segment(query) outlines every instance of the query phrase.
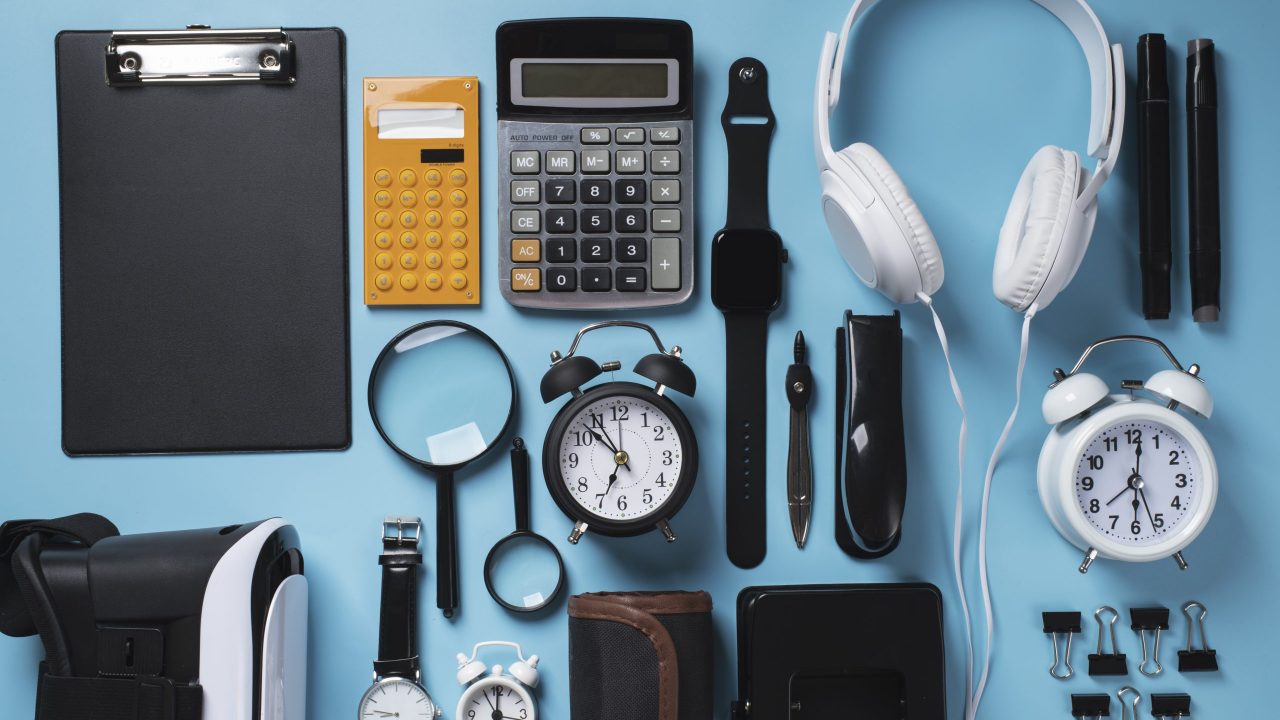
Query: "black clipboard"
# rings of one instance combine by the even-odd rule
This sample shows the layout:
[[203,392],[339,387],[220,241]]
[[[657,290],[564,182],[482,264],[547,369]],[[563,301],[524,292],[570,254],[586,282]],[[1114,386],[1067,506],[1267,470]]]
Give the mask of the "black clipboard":
[[351,429],[348,285],[344,36],[339,29],[213,30],[195,27],[172,32],[61,32],[56,39],[61,235],[62,445],[68,455],[343,449],[350,445]]

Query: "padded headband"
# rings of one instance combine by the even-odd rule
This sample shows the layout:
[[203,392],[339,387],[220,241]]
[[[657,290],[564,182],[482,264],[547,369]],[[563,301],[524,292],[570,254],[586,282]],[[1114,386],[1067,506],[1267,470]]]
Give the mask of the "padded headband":
[[[1113,139],[1118,137],[1117,112],[1123,117],[1123,58],[1121,46],[1109,44],[1105,31],[1095,14],[1084,0],[1033,0],[1053,14],[1071,30],[1084,52],[1089,65],[1091,81],[1091,121],[1087,148],[1089,155],[1102,160],[1097,174],[1105,179],[1113,166],[1119,148],[1113,148]],[[826,120],[838,103],[844,57],[852,27],[877,0],[856,0],[846,17],[832,59],[824,47],[823,68],[827,73],[827,112],[819,117],[820,131],[825,130]],[[1090,202],[1097,189],[1093,187],[1087,195]]]

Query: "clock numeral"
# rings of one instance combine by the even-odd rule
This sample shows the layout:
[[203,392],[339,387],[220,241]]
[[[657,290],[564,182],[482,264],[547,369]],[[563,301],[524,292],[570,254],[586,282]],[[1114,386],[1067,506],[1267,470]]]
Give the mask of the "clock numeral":
[[1156,450],[1160,449],[1160,433],[1153,433],[1152,436],[1153,443]]
[[496,699],[500,699],[504,693],[504,688],[500,686],[495,686],[494,690],[494,694]]
[[1085,491],[1092,491],[1094,488],[1094,479],[1090,476],[1086,476],[1081,479],[1081,488]]
[[1104,447],[1106,451],[1110,452],[1118,450],[1118,438],[1114,437],[1105,437],[1104,440]]
[[619,422],[629,420],[629,407],[625,405],[618,405],[611,408],[613,422]]
[[590,432],[580,431],[573,431],[575,447],[590,447],[593,441],[593,437]]
[[616,504],[619,511],[624,511],[628,509],[628,504],[627,499],[625,495],[621,495],[618,499]]
[[520,720],[527,720],[528,716],[527,708],[526,710],[522,708],[520,712]]
[[653,428],[655,437],[654,438],[655,442],[662,441],[664,438],[664,431],[663,427],[659,426],[654,426]]
[[664,476],[664,473],[660,473],[654,483],[659,487],[666,487],[667,483]]
[[588,489],[588,482],[586,476],[578,477],[577,486],[579,492],[586,492]]
[[467,718],[469,719],[473,719],[476,717],[476,713],[474,709],[469,709],[467,714]]
[[1181,509],[1182,507],[1180,496],[1175,495],[1173,499],[1170,504],[1170,507],[1177,509]]
[[1119,519],[1119,515],[1110,515],[1107,517],[1111,520],[1111,524],[1110,528],[1114,530],[1115,529]]
[[604,429],[604,417],[603,413],[589,413],[591,419],[590,426],[597,428]]
[[1176,478],[1175,487],[1180,488],[1184,488],[1188,485],[1187,475],[1182,473],[1178,473],[1175,477]]
[[1141,430],[1136,428],[1125,430],[1125,434],[1127,439],[1127,444],[1132,445],[1141,443]]
[[1153,517],[1153,525],[1156,529],[1164,527],[1165,523],[1162,513],[1156,513]]
[[1089,513],[1099,513],[1101,508],[1099,499],[1091,499],[1089,505]]
[[1131,523],[1130,530],[1133,535],[1139,535],[1142,529],[1140,522],[1135,520]]
[[654,498],[651,490],[647,488],[643,490],[642,500],[645,505],[650,505],[654,502]]
[[1104,465],[1103,457],[1099,455],[1093,455],[1088,458],[1088,463],[1091,470],[1096,471],[1103,469]]
[[577,453],[570,453],[568,457],[569,465],[570,468],[577,468],[580,460]]
[[649,427],[649,423],[648,416],[647,412],[641,413],[642,421],[642,427]]
[[673,464],[673,452],[669,450],[663,450],[663,459],[662,464],[665,466],[669,466]]
[[1175,466],[1180,464],[1179,453],[1175,450],[1171,450],[1173,451],[1169,451],[1170,460],[1168,465]]

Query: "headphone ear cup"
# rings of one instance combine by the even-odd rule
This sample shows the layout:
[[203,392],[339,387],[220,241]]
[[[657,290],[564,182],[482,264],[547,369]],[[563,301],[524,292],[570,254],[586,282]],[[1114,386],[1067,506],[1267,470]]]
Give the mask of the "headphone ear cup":
[[1076,243],[1082,227],[1075,205],[1083,179],[1079,155],[1074,152],[1047,145],[1035,154],[1020,177],[1000,232],[993,275],[993,292],[1002,303],[1021,313],[1036,302],[1045,307],[1062,288],[1056,286],[1046,297],[1040,298],[1065,242]]

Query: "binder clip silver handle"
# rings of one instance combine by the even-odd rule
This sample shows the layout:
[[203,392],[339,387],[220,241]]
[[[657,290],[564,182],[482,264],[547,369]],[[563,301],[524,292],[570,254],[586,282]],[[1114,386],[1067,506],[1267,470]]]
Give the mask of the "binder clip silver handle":
[[293,84],[296,80],[294,43],[281,28],[226,30],[194,25],[182,30],[160,31],[115,31],[106,49],[104,60],[108,85],[128,87],[149,84],[205,84],[250,83]]
[[[1141,693],[1134,688],[1129,686],[1124,686],[1118,690],[1117,694],[1121,707],[1121,716],[1120,720],[1125,720],[1126,715],[1132,720],[1138,720],[1138,708],[1142,698]],[[1126,712],[1125,701],[1126,694],[1131,694],[1133,697],[1129,704],[1129,712]]]

